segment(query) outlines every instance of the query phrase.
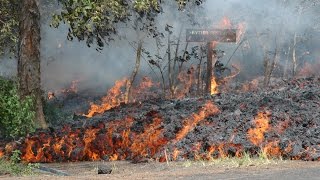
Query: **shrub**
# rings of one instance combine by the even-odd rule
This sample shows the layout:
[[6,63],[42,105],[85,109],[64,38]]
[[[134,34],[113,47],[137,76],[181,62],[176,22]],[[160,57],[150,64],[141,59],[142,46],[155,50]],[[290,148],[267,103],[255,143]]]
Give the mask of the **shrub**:
[[19,97],[17,89],[17,83],[12,80],[8,80],[0,77],[0,128],[2,135],[13,138],[24,135],[35,130],[34,121],[35,113],[33,109],[34,105],[33,101],[31,97],[27,97],[22,101]]

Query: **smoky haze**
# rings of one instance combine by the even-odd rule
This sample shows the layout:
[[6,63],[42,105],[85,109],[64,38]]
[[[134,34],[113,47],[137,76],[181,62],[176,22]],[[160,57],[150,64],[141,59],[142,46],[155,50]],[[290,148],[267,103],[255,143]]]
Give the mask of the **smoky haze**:
[[[190,28],[209,28],[216,27],[221,21],[225,17],[229,18],[233,26],[237,27],[238,24],[244,23],[246,31],[242,38],[246,39],[239,49],[232,58],[232,63],[241,65],[241,73],[238,80],[244,80],[253,78],[262,75],[263,71],[263,59],[266,51],[271,53],[274,52],[276,47],[280,47],[281,57],[279,63],[280,70],[291,50],[287,48],[293,43],[293,39],[295,34],[300,38],[297,44],[297,52],[301,67],[304,62],[317,63],[320,59],[320,40],[319,35],[320,29],[319,20],[320,16],[319,3],[311,7],[311,2],[303,5],[307,8],[300,10],[297,8],[300,1],[276,0],[218,0],[220,1],[207,0],[203,5],[203,9],[196,14],[196,22],[202,25],[198,26],[192,25],[183,14],[183,12],[176,12],[172,9],[177,8],[171,3],[167,3],[164,9],[164,13],[160,15],[156,20],[158,28],[163,31],[166,24],[173,25],[173,40],[176,40],[179,33],[182,27],[182,38],[180,54],[185,44],[185,29]],[[90,89],[96,92],[103,92],[113,84],[116,80],[129,76],[133,68],[135,59],[135,51],[132,45],[137,39],[137,33],[129,26],[120,27],[120,33],[124,38],[115,41],[104,47],[103,51],[97,52],[94,47],[88,48],[85,42],[71,41],[66,40],[67,30],[67,26],[63,25],[56,29],[50,28],[48,22],[42,25],[42,45],[41,49],[42,61],[42,81],[43,87],[46,91],[64,88],[69,86],[72,80],[80,80],[79,89]],[[16,73],[16,61],[8,58],[0,61],[0,75],[11,76]],[[219,44],[218,49],[225,51],[225,56],[221,59],[222,63],[227,61],[238,45],[238,44]],[[147,59],[142,59],[142,65],[139,76],[152,76],[158,80],[159,74],[156,74],[152,71],[147,63]],[[157,51],[154,38],[146,38],[144,44],[145,49],[155,55]],[[165,45],[160,51],[164,57],[167,46],[166,39],[162,39]],[[188,65],[196,65],[198,60],[191,60]],[[191,43],[189,47],[195,46],[200,44],[195,43]]]

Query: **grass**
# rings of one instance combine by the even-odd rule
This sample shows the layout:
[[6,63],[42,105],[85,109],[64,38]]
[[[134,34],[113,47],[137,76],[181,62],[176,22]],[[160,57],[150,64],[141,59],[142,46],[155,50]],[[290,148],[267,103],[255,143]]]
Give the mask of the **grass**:
[[21,159],[20,158],[21,152],[18,150],[16,150],[12,152],[12,154],[9,159],[0,158],[0,176],[3,175],[11,175],[20,176],[31,175],[35,175],[34,168],[38,168],[38,164],[30,164],[32,163],[26,164],[20,163]]
[[243,153],[241,157],[230,157],[216,158],[212,158],[209,160],[202,160],[192,161],[188,160],[184,162],[183,162],[182,166],[184,167],[199,166],[213,166],[224,167],[233,168],[240,167],[259,166],[271,164],[277,164],[283,161],[281,157],[278,159],[273,159],[269,158],[267,154],[265,152],[261,151],[258,155],[257,157],[253,157],[248,153]]
[[0,159],[0,176],[5,175],[22,176],[26,176],[35,175],[34,168],[36,168],[37,165],[35,164],[25,164],[12,162],[11,160]]

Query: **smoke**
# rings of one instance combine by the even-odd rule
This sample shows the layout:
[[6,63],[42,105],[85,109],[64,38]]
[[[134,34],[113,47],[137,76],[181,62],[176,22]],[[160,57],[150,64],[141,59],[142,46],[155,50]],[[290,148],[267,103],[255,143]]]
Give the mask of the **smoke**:
[[[172,40],[176,41],[181,29],[182,33],[181,44],[179,54],[183,51],[185,44],[185,29],[190,28],[211,28],[216,26],[225,17],[229,18],[235,27],[240,23],[244,23],[247,31],[243,37],[245,41],[231,59],[231,63],[240,64],[242,70],[240,76],[244,79],[260,75],[263,70],[263,58],[266,52],[273,53],[276,47],[280,47],[281,55],[279,65],[283,65],[287,56],[291,53],[292,50],[287,47],[292,46],[294,34],[298,35],[297,52],[301,66],[305,61],[312,62],[319,61],[320,24],[317,19],[320,17],[319,4],[302,4],[306,8],[299,10],[298,6],[301,1],[273,0],[266,0],[262,1],[252,0],[223,0],[217,1],[207,0],[199,11],[200,12],[194,13],[193,20],[200,25],[195,25],[189,19],[184,12],[178,12],[172,9],[178,9],[173,4],[168,2],[164,8],[164,13],[160,14],[156,20],[158,28],[165,33],[164,28],[166,24],[173,25],[173,31]],[[130,75],[131,71],[134,66],[135,56],[134,42],[137,41],[137,33],[132,29],[130,24],[126,26],[120,25],[119,29],[122,36],[121,40],[117,39],[106,46],[101,52],[96,51],[94,47],[88,48],[85,42],[71,41],[65,40],[68,30],[66,25],[62,25],[57,29],[49,28],[49,22],[45,22],[42,25],[41,59],[42,57],[42,83],[43,87],[46,91],[64,88],[69,86],[72,80],[79,80],[79,86],[80,90],[91,90],[95,92],[104,92],[117,80]],[[16,74],[16,60],[5,59],[0,61],[0,75],[5,75],[7,76]],[[220,43],[217,48],[224,50],[226,54],[221,60],[224,64],[228,61],[236,48],[240,43]],[[152,70],[147,63],[148,59],[144,53],[141,70],[138,76],[148,75],[159,79],[159,74],[156,70]],[[154,38],[145,38],[144,46],[146,51],[149,51],[152,55],[157,54],[157,49]],[[167,45],[159,50],[159,54],[165,57]],[[198,61],[191,61],[188,65],[196,65]],[[193,46],[199,45],[199,43],[190,43],[189,48]],[[163,39],[165,46],[167,40]]]

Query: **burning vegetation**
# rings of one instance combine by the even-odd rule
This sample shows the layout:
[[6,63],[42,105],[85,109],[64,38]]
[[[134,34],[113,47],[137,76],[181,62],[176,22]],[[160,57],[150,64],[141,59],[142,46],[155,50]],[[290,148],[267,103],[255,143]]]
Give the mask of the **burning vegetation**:
[[[254,32],[247,32],[247,24],[243,22],[233,23],[226,15],[221,21],[214,24],[206,24],[207,29],[195,30],[188,34],[185,43],[181,42],[181,31],[178,37],[173,36],[173,27],[166,23],[165,32],[161,33],[155,28],[144,32],[146,37],[151,34],[157,45],[157,54],[153,55],[144,48],[145,43],[141,38],[131,44],[135,48],[136,58],[134,69],[130,77],[125,77],[116,81],[112,87],[99,100],[91,98],[87,99],[79,98],[82,92],[78,88],[83,81],[77,80],[72,81],[69,88],[48,92],[47,97],[48,102],[55,103],[55,99],[62,96],[66,101],[72,99],[72,103],[81,106],[86,104],[80,113],[73,111],[73,121],[55,126],[46,130],[39,130],[34,133],[30,133],[19,141],[9,143],[0,149],[0,157],[11,154],[15,150],[21,150],[21,159],[26,162],[63,162],[109,160],[107,161],[130,160],[134,162],[144,162],[152,159],[161,162],[191,159],[196,160],[208,160],[213,158],[240,157],[246,154],[257,156],[261,153],[270,158],[276,158],[281,157],[287,159],[320,161],[320,78],[316,76],[319,63],[312,64],[306,63],[303,67],[297,68],[298,64],[295,60],[297,51],[296,44],[285,53],[281,52],[276,42],[275,50],[271,52],[265,46],[265,41],[260,34],[255,35],[263,50],[262,55],[264,72],[261,76],[248,82],[237,77],[245,67],[241,62],[236,65],[230,63],[235,53],[242,48],[244,54],[251,50],[253,45],[248,38]],[[159,77],[137,75],[141,64],[141,58],[147,61],[153,72],[157,71]],[[222,44],[226,46],[232,43],[235,48],[234,52],[229,54],[228,60],[223,62],[225,52],[217,47]],[[281,65],[280,60],[285,54],[288,64],[290,52],[292,56],[292,78],[289,78],[289,65]],[[139,23],[143,23],[143,19],[138,19],[134,25],[134,29],[139,29]],[[167,45],[163,45],[163,41],[157,37],[167,38]],[[99,34],[98,46],[104,47]],[[154,20],[146,19],[152,28]],[[275,78],[274,74],[283,74],[281,78]],[[197,46],[189,46],[196,42]],[[87,43],[92,43],[90,38]],[[191,62],[190,58],[197,63]]]
[[[211,96],[206,96],[202,98],[190,98],[178,100],[168,100],[156,98],[152,100],[138,101],[129,104],[117,103],[122,101],[118,97],[122,94],[119,88],[126,80],[118,81],[110,90],[107,97],[112,106],[98,112],[91,114],[92,118],[86,115],[70,124],[63,125],[63,127],[34,133],[25,138],[21,145],[17,147],[22,153],[21,160],[28,162],[52,162],[106,160],[112,161],[119,160],[131,160],[135,162],[140,162],[149,159],[154,159],[162,162],[171,160],[202,159],[221,158],[231,156],[241,157],[245,153],[249,153],[254,156],[263,153],[270,158],[281,157],[287,159],[320,160],[319,122],[320,116],[319,108],[320,104],[320,78],[303,78],[276,85],[268,91],[234,93],[221,93]],[[136,87],[149,87],[150,82],[148,78],[142,78],[148,82],[143,82]],[[2,155],[13,150],[12,146],[8,146],[0,151]]]

